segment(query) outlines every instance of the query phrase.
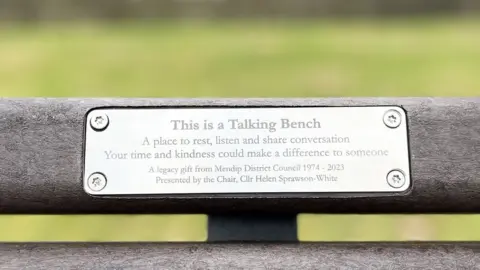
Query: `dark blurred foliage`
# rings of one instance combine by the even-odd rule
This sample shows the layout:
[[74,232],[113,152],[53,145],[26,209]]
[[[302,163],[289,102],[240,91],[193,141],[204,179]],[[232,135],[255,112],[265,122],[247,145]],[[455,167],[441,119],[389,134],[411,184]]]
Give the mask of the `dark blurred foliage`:
[[271,17],[317,17],[340,16],[367,16],[380,17],[400,15],[449,14],[470,14],[480,11],[480,0],[474,0],[341,0],[0,0],[0,20],[42,20],[75,19],[100,19],[181,18],[198,17],[202,18]]

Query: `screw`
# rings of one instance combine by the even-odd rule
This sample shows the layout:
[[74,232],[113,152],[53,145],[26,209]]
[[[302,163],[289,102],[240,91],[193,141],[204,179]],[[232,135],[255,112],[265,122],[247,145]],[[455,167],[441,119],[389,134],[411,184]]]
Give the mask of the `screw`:
[[98,112],[94,112],[96,113],[93,113],[90,119],[90,126],[96,131],[102,131],[106,129],[108,127],[109,123],[109,119],[107,115],[103,113]]
[[383,117],[383,121],[386,126],[390,128],[396,128],[400,125],[402,121],[400,112],[396,111],[398,110],[391,109],[386,112]]
[[101,173],[97,172],[92,174],[91,174],[88,179],[87,182],[88,187],[93,191],[100,191],[106,187],[107,181],[106,176]]
[[402,171],[398,170],[391,170],[387,175],[387,182],[391,187],[396,188],[400,188],[405,185],[406,179],[405,175]]

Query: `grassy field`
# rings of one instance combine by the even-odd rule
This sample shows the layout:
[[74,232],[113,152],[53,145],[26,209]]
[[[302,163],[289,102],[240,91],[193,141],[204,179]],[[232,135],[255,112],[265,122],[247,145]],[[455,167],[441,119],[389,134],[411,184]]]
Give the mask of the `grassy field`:
[[261,22],[218,22],[212,23],[190,22],[120,23],[112,25],[84,24],[58,24],[34,26],[4,25],[0,31],[0,90],[3,96],[158,96],[164,97],[221,96],[247,97],[252,96],[297,96],[301,97],[324,96],[473,95],[479,93],[478,69],[480,61],[480,20],[418,20],[407,21],[317,21]]
[[[350,20],[296,21],[223,21],[211,22],[193,21],[185,22],[159,21],[106,24],[94,23],[55,23],[35,25],[23,25],[12,23],[0,23],[0,92],[2,96],[59,96],[186,97],[310,97],[337,96],[478,96],[480,92],[480,20],[468,19],[403,19],[383,21]],[[150,216],[0,216],[0,241],[48,241],[193,240],[205,240],[206,217],[202,216]],[[405,239],[434,240],[467,240],[480,239],[480,218],[475,216],[387,216],[301,215],[299,233],[301,240],[401,240]]]

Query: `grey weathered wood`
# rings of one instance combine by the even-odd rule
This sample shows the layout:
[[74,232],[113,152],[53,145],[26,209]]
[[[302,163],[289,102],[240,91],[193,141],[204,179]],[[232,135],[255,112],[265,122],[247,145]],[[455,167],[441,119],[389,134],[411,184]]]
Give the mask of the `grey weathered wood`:
[[455,243],[444,244],[434,243],[374,243],[366,244],[356,243],[274,244],[141,244],[82,244],[0,244],[0,268],[5,269],[250,269],[396,269],[480,269],[480,248],[479,244]]
[[[315,212],[357,213],[454,212],[480,212],[480,98],[354,98],[280,99],[46,99],[42,98],[22,99],[0,99],[0,213],[186,213],[261,212],[280,213]],[[361,195],[354,198],[343,195],[322,196],[314,194],[303,196],[292,194],[281,195],[195,196],[176,196],[153,199],[97,199],[85,194],[81,186],[82,163],[82,151],[84,131],[84,116],[89,109],[99,106],[156,106],[308,106],[379,105],[402,105],[406,110],[409,117],[413,190],[404,196]]]

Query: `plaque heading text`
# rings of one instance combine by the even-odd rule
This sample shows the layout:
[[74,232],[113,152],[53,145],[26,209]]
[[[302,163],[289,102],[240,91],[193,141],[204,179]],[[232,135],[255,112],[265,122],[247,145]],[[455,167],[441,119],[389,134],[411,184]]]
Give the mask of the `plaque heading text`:
[[272,121],[257,119],[242,119],[236,118],[216,123],[204,119],[203,123],[190,120],[171,120],[172,129],[175,130],[214,130],[214,129],[221,130],[227,129],[236,130],[267,130],[270,132],[275,132],[279,129],[318,129],[322,128],[320,121],[315,118],[307,121],[293,121],[287,118],[282,118],[277,121]]

